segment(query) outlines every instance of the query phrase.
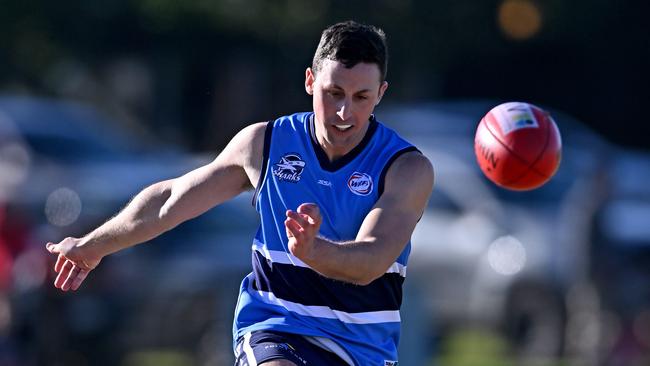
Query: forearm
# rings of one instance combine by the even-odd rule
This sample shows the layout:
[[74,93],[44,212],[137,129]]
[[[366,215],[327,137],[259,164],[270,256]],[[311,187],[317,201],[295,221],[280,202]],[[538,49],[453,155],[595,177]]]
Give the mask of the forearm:
[[49,252],[58,255],[54,270],[59,273],[54,285],[64,291],[78,289],[89,272],[96,268],[104,256],[149,240],[173,228],[183,222],[198,216],[215,206],[237,195],[250,187],[252,181],[257,181],[262,159],[262,153],[266,123],[259,123],[243,129],[213,161],[189,172],[180,177],[151,185],[135,196],[129,204],[118,214],[96,229],[81,238],[67,237],[57,243],[47,243],[46,247]]
[[288,210],[285,225],[289,240],[288,245],[290,252],[312,268],[326,277],[360,285],[367,285],[384,274],[396,260],[409,240],[417,215],[399,212],[406,219],[402,221],[384,222],[384,225],[377,226],[384,210],[378,207],[374,208],[366,217],[354,241],[344,242],[334,242],[317,235],[320,225],[322,221],[318,207],[313,204],[307,203],[299,206],[297,211]]
[[366,285],[383,275],[394,262],[394,256],[390,253],[386,253],[387,248],[382,247],[382,243],[374,241],[357,241],[340,243],[336,243],[321,237],[317,237],[314,242],[313,253],[308,257],[304,261],[313,269],[326,277],[360,285]]
[[163,181],[148,187],[135,196],[123,210],[105,223],[82,238],[82,245],[92,257],[100,258],[104,256],[152,239],[177,225],[171,218],[162,214],[163,208],[171,197],[172,185],[171,181]]

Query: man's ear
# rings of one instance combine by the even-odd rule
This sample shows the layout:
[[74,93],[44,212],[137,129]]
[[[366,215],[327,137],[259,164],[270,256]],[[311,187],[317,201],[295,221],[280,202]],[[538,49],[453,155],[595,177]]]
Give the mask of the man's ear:
[[308,67],[305,72],[305,89],[308,95],[313,95],[313,89],[315,78],[315,76],[313,70],[309,67]]
[[388,83],[387,81],[383,81],[379,89],[378,94],[378,98],[375,104],[376,105],[378,105],[383,97],[383,96],[386,91],[388,87]]

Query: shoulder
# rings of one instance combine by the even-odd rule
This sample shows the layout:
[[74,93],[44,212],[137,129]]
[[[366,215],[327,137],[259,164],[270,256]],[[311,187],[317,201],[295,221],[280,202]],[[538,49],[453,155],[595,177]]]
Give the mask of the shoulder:
[[267,126],[268,122],[258,122],[249,125],[243,128],[232,140],[239,140],[246,141],[254,143],[255,142],[263,141],[264,136]]
[[433,176],[433,166],[429,159],[417,150],[413,150],[404,153],[397,157],[389,169],[389,174],[392,170],[393,174],[399,173],[408,174],[429,175]]
[[259,145],[263,145],[264,141],[264,137],[268,122],[258,122],[247,126],[240,130],[232,139],[229,144],[229,147],[241,152],[252,152],[259,148]]
[[396,190],[403,191],[418,191],[421,193],[429,195],[433,187],[434,177],[434,171],[433,166],[429,159],[419,151],[412,150],[398,156],[388,169],[385,180],[386,191]]
[[231,163],[244,166],[249,166],[257,163],[257,161],[261,159],[264,143],[264,138],[267,125],[267,122],[257,122],[249,125],[241,129],[230,141],[224,150],[220,155]]

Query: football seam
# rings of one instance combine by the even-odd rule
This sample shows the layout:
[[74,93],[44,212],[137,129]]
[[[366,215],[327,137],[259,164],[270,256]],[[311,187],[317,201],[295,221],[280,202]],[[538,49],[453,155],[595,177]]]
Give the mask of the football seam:
[[513,179],[506,181],[502,182],[501,185],[505,186],[516,183],[518,181],[528,174],[531,170],[545,178],[549,178],[547,176],[534,169],[533,168],[534,164],[540,159],[548,144],[549,138],[548,130],[547,133],[546,140],[543,148],[532,164],[528,164],[527,160],[524,159],[508,147],[492,130],[489,124],[485,120],[484,122],[487,130],[501,146],[507,150],[513,157],[517,159],[524,164],[527,168],[519,175]]
[[552,122],[548,121],[546,126],[547,126],[546,130],[547,130],[546,138],[544,146],[537,157],[532,164],[531,163],[530,169],[534,171],[541,176],[547,179],[548,179],[553,176],[552,175],[548,176],[548,175],[542,173],[536,169],[536,165],[538,162],[542,157],[546,151],[547,148],[550,141],[551,127],[551,123]]

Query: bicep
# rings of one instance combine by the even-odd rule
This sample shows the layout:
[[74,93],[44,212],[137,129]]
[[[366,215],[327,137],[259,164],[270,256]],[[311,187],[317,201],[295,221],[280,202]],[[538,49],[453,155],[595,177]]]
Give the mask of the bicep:
[[357,237],[357,241],[370,241],[375,243],[377,250],[381,251],[379,258],[384,258],[386,261],[385,265],[390,265],[397,258],[408,242],[417,223],[422,214],[432,190],[433,184],[433,169],[428,160],[417,152],[406,154],[395,161],[389,169],[385,179],[385,188],[383,194],[363,221]]
[[236,135],[221,153],[211,162],[171,181],[171,194],[163,209],[163,213],[175,215],[175,221],[181,222],[199,215],[211,208],[230,199],[251,187],[250,166],[256,161],[257,147],[257,141],[264,130],[262,125],[256,124],[246,128]]
[[215,160],[211,163],[201,167],[171,181],[171,193],[166,205],[169,211],[173,210],[177,214],[184,220],[197,216],[211,208],[235,196],[245,190],[247,181],[244,171],[241,167],[235,165],[225,164]]

